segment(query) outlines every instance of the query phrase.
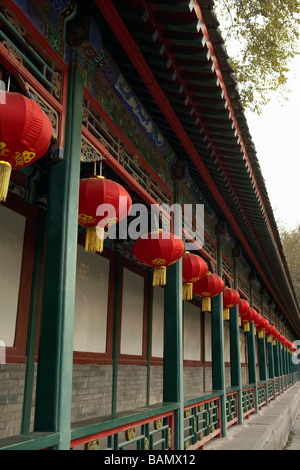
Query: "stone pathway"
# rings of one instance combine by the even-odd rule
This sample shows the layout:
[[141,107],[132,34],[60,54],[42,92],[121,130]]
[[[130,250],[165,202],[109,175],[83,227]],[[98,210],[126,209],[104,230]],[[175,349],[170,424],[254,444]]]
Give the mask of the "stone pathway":
[[293,428],[290,434],[287,442],[284,448],[284,450],[300,450],[300,412],[299,410],[297,417],[297,419]]
[[206,444],[204,450],[285,450],[300,450],[300,381],[299,381],[274,400],[267,406],[263,406],[257,414],[250,415],[249,420],[245,419],[242,425],[231,426],[227,431],[227,436],[223,438],[213,439]]

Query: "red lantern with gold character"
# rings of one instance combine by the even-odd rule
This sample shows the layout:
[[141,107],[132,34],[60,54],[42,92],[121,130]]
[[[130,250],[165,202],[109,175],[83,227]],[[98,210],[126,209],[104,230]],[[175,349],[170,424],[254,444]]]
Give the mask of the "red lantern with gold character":
[[193,284],[198,281],[206,274],[208,269],[206,263],[200,256],[186,252],[182,255],[182,271],[183,293],[183,300],[191,300],[193,295]]
[[223,279],[219,276],[210,272],[207,273],[207,274],[194,284],[194,293],[202,298],[202,311],[206,311],[211,312],[211,298],[221,294],[223,290],[225,285]]
[[108,179],[103,176],[95,176],[80,180],[79,199],[79,205],[78,224],[87,227],[85,247],[86,251],[102,253],[104,240],[104,229],[117,223],[124,219],[128,214],[132,205],[132,199],[126,190],[118,183]]
[[171,233],[159,229],[159,230],[150,233],[142,236],[138,239],[136,241],[134,245],[133,253],[137,261],[147,266],[154,268],[153,279],[153,286],[161,286],[166,284],[166,268],[175,263],[181,258],[184,252],[184,244],[181,238]]
[[9,184],[12,169],[21,169],[30,165],[43,156],[49,148],[52,135],[52,125],[50,119],[36,102],[18,93],[8,92],[4,92],[4,96],[3,103],[0,104],[0,202],[6,200]]
[[229,309],[237,305],[240,299],[240,295],[239,294],[236,290],[231,288],[227,286],[226,285],[223,291],[223,319],[225,320],[229,320]]

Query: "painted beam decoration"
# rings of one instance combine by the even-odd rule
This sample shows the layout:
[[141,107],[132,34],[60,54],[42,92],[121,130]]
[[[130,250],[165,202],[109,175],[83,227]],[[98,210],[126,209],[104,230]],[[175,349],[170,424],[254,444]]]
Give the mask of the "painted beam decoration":
[[135,119],[143,131],[152,143],[168,161],[170,163],[175,160],[175,155],[173,150],[152,120],[150,116],[133,92],[131,88],[120,72],[118,68],[106,50],[103,47],[103,54],[101,58],[99,58],[98,65],[113,89]]
[[76,5],[74,0],[39,0],[38,4],[32,0],[15,0],[15,2],[36,28],[44,37],[57,53],[67,62],[69,53],[65,38],[65,31],[66,21],[71,19],[76,9]]

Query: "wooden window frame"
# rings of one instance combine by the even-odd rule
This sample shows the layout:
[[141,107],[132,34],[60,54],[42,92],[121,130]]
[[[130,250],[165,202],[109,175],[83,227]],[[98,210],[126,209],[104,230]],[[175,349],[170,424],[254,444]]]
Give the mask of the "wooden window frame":
[[[110,261],[108,288],[107,318],[106,343],[106,353],[98,353],[86,351],[73,351],[73,363],[76,364],[82,363],[95,364],[112,364],[113,362],[112,356],[113,338],[113,328],[114,306],[114,295],[115,287],[114,283],[116,267],[115,257],[115,253],[111,250],[105,247],[104,246],[103,253],[99,254],[94,254],[94,256],[102,256]],[[78,245],[84,246],[85,242],[85,238],[83,234],[79,233],[78,236]]]
[[198,308],[199,308],[200,322],[200,356],[199,360],[185,359],[184,358],[184,310],[183,313],[183,366],[186,367],[196,367],[203,366],[203,341],[205,332],[205,328],[203,328],[203,319],[202,317],[203,313],[201,309],[202,303],[201,305],[201,301],[196,298],[193,298],[193,299],[187,302]]
[[[126,258],[122,258],[121,266],[120,281],[120,293],[119,326],[119,337],[118,360],[118,364],[147,365],[147,333],[148,301],[148,271],[141,266]],[[124,269],[127,269],[138,275],[142,276],[144,279],[144,294],[143,317],[142,342],[142,355],[121,354],[122,320],[123,289],[123,279]]]
[[[149,334],[150,340],[150,346],[151,350],[150,357],[150,365],[156,365],[163,366],[163,357],[155,356],[152,355],[152,344],[153,326],[153,298],[154,290],[152,290],[152,300],[151,319],[151,330]],[[158,288],[163,289],[164,289],[163,285]]]
[[12,193],[8,193],[6,202],[0,204],[26,218],[25,225],[23,247],[18,298],[14,344],[12,347],[6,347],[6,363],[26,363],[26,351],[28,324],[30,310],[31,298],[32,280],[35,256],[35,247],[37,228],[37,224],[38,208]]

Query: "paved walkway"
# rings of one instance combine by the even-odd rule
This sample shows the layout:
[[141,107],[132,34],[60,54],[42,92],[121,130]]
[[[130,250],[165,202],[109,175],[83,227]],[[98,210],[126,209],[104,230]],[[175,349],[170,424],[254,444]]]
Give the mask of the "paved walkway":
[[285,450],[300,450],[300,410],[299,410],[296,421],[285,446]]
[[223,438],[214,439],[206,444],[205,450],[300,450],[300,380],[275,399],[271,401],[268,406],[263,406],[257,414],[250,415],[249,419],[245,419],[242,425],[234,425],[227,430],[227,436]]

